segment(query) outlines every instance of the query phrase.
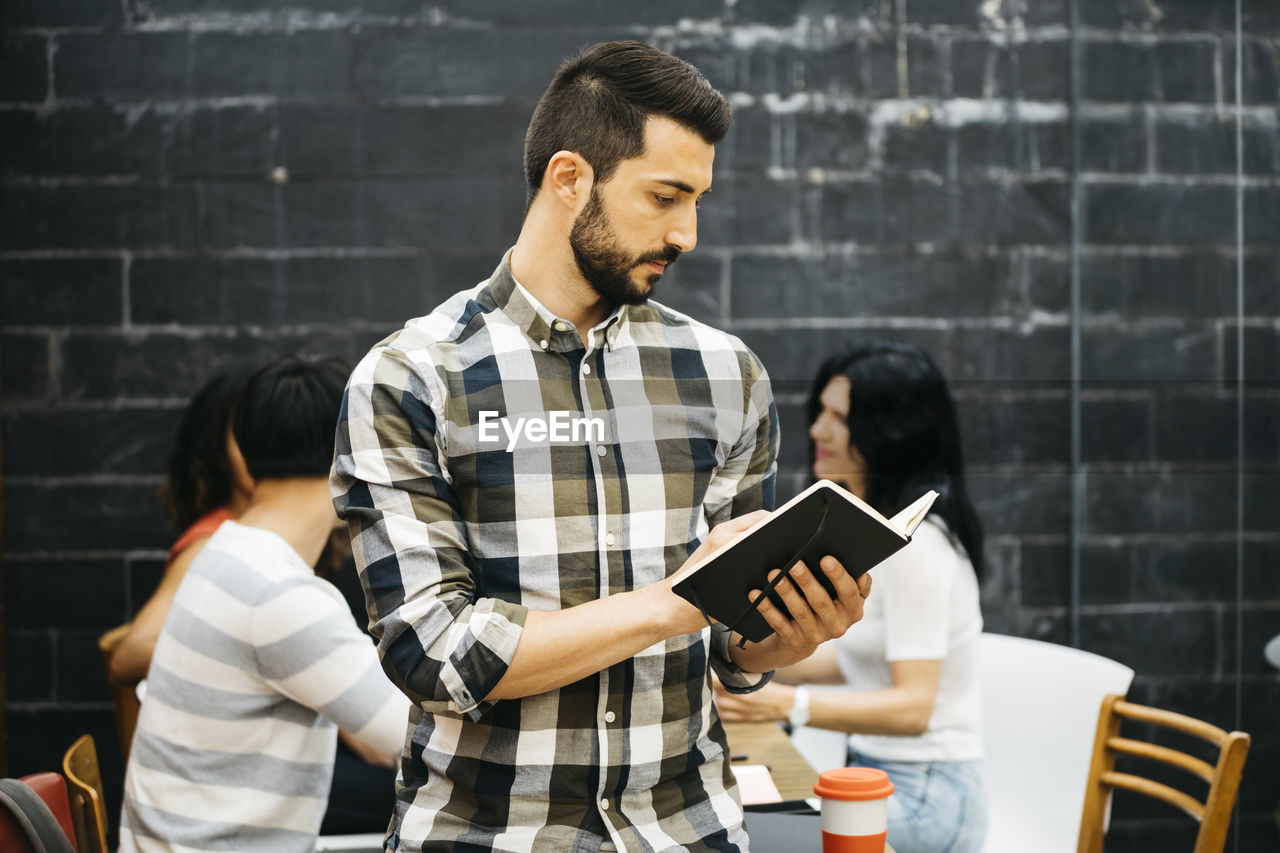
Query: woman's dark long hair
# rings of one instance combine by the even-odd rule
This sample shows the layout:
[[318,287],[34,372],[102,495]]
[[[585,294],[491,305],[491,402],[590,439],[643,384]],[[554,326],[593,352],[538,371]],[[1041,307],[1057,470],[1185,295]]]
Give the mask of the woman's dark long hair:
[[[940,493],[930,513],[942,518],[968,555],[979,579],[984,569],[982,528],[966,488],[958,418],[945,378],[928,353],[918,346],[891,340],[877,340],[847,346],[821,364],[808,400],[808,423],[814,423],[822,410],[821,394],[833,377],[844,376],[850,381],[848,425],[851,444],[865,460],[867,471],[866,501],[887,517],[897,512],[931,488]],[[810,461],[814,458],[814,445],[810,438]]]
[[167,478],[160,495],[172,525],[178,531],[184,530],[204,515],[229,503],[232,496],[232,476],[226,445],[231,415],[234,405],[250,374],[249,370],[239,369],[217,374],[193,395],[182,416],[168,461]]

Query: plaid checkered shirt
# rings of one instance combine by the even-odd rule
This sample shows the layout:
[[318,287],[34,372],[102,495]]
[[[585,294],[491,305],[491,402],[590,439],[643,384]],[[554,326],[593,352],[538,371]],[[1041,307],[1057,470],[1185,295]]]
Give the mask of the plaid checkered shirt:
[[398,850],[598,850],[605,840],[624,850],[746,850],[746,838],[722,726],[711,702],[710,669],[735,691],[755,689],[768,677],[741,671],[730,661],[728,632],[720,626],[658,643],[631,658],[563,688],[516,700],[486,700],[512,660],[528,609],[553,611],[657,582],[675,572],[715,523],[774,503],[778,417],[764,366],[739,340],[653,302],[619,308],[582,338],[513,279],[508,254],[490,279],[457,295],[375,346],[351,374],[340,420],[332,482],[337,510],[351,525],[353,548],[385,671],[415,704],[389,846]]

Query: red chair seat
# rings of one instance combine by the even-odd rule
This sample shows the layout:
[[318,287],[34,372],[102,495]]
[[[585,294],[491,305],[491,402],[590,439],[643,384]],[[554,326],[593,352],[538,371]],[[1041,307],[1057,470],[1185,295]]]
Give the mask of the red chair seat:
[[46,843],[51,842],[51,834],[60,831],[64,836],[69,850],[77,851],[68,790],[66,780],[59,772],[43,772],[22,777],[16,780],[4,780],[15,787],[20,783],[30,789],[50,811],[59,830],[46,823],[47,814],[43,819],[33,813],[29,805],[21,805],[21,811],[25,813],[25,817],[21,817],[10,810],[13,806],[10,801],[22,804],[22,798],[18,798],[15,791],[9,791],[5,798],[6,805],[0,808],[0,851],[7,853],[33,853],[37,849],[47,849],[42,845],[33,843],[28,834],[28,828],[20,821],[29,820],[44,828],[36,831],[44,833]]
[[20,777],[21,781],[33,788],[53,813],[62,829],[72,844],[73,849],[76,849],[74,827],[72,819],[66,781],[62,774],[55,772],[42,772]]

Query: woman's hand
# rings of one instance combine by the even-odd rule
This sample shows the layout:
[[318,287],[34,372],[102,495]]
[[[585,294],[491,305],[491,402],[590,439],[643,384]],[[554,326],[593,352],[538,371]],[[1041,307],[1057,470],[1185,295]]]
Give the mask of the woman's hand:
[[743,721],[747,722],[785,720],[790,712],[795,700],[795,686],[771,682],[758,690],[747,694],[739,694],[729,693],[716,678],[714,685],[716,706],[722,719],[733,722]]

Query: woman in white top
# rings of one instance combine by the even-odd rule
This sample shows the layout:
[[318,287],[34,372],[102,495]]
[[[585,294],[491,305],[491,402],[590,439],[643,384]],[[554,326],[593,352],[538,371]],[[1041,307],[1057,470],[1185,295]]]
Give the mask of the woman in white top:
[[[975,654],[982,625],[977,580],[982,568],[982,531],[965,487],[960,438],[954,405],[942,374],[924,349],[897,341],[876,341],[843,350],[823,363],[810,393],[809,412],[813,475],[841,483],[885,515],[892,515],[931,488],[941,494],[910,544],[872,571],[874,584],[860,623],[801,663],[778,672],[776,681],[752,694],[716,693],[719,715],[726,720],[778,720],[851,733],[848,763],[885,769],[896,789],[889,801],[888,843],[899,853],[978,853],[986,831],[986,800],[981,771],[980,702]],[[844,684],[849,690],[810,692],[803,683]]]

